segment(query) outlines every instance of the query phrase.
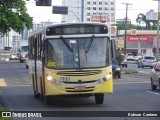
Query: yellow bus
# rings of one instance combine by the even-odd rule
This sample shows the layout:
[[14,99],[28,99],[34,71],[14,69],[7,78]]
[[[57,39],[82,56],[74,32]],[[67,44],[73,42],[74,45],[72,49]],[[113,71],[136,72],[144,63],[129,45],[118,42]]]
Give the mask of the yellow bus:
[[113,52],[111,43],[112,43],[109,37],[108,26],[103,23],[64,23],[60,24],[57,24],[44,27],[32,33],[29,37],[29,79],[31,84],[33,88],[35,98],[42,97],[47,105],[52,102],[54,96],[63,96],[61,95],[70,96],[82,96],[86,97],[90,96],[94,96],[96,104],[103,104],[104,98],[104,93],[112,93],[113,91],[112,73],[111,60]]

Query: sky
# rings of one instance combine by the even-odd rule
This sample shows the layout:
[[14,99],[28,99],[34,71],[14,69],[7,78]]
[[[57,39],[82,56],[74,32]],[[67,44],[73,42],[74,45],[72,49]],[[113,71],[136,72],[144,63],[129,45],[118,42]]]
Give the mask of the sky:
[[[115,0],[116,2],[116,9],[115,13],[116,15],[116,19],[121,19],[125,18],[126,12],[126,6],[123,4],[121,3],[128,3],[133,4],[128,6],[128,18],[131,19],[133,24],[136,24],[136,20],[137,16],[140,12],[141,13],[147,14],[145,13],[152,9],[156,12],[158,11],[158,2],[153,0]],[[27,3],[28,13],[34,18],[34,22],[49,21],[54,21],[60,23],[61,21],[61,15],[58,15],[52,14],[52,7],[41,7],[35,6],[35,4],[34,0],[30,0],[29,2],[25,2]],[[52,5],[59,6],[63,5],[62,4],[62,0],[52,0]]]

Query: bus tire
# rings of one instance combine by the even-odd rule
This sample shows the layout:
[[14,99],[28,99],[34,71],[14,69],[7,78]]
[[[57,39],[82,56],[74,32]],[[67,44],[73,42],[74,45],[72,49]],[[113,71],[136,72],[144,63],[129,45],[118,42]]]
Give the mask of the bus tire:
[[118,75],[118,78],[121,78],[121,75]]
[[20,63],[23,63],[23,60],[20,60]]
[[96,104],[103,104],[104,98],[104,93],[99,93],[101,94],[95,94],[94,97],[95,95],[95,100]]
[[50,105],[52,102],[52,96],[44,96],[44,100],[46,105]]

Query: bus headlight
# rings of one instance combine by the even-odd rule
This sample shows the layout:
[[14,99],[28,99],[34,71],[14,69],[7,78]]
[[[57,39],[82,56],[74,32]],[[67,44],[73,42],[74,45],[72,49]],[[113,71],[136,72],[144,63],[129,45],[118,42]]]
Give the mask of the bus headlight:
[[48,82],[49,81],[53,84],[58,85],[62,85],[63,83],[57,80],[53,79],[53,77],[49,75],[47,77]]
[[111,75],[109,73],[106,77],[107,80],[111,78]]
[[109,74],[101,80],[103,80],[103,82],[104,82],[110,79],[111,77],[111,75]]
[[120,68],[116,68],[117,71],[120,71]]
[[47,76],[47,80],[50,81],[54,80],[53,79],[53,77],[51,76]]

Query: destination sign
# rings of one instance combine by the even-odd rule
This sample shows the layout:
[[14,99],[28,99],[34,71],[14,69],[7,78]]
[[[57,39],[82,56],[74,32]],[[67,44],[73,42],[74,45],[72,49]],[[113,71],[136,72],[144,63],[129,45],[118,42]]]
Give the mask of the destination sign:
[[46,35],[64,35],[79,34],[106,34],[108,33],[108,29],[107,26],[103,25],[99,25],[87,24],[75,24],[73,25],[69,25],[55,26],[47,28],[46,33]]

